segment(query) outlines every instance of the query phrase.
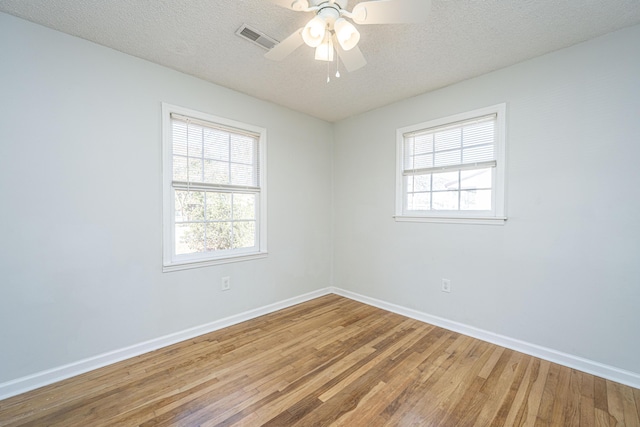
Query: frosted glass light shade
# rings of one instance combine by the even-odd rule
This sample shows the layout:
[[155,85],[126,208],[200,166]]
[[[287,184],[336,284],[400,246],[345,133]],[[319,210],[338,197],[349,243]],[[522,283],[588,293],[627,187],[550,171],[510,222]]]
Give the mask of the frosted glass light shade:
[[336,36],[341,47],[346,51],[347,51],[355,47],[358,43],[360,39],[360,34],[354,26],[343,18],[340,18],[335,21],[334,28]]
[[302,32],[302,37],[304,41],[308,46],[313,47],[318,47],[323,41],[325,37],[326,31],[326,23],[324,19],[320,16],[316,16],[307,23]]
[[330,38],[329,38],[316,47],[315,55],[315,59],[323,61],[332,62],[334,58],[334,53],[333,44]]

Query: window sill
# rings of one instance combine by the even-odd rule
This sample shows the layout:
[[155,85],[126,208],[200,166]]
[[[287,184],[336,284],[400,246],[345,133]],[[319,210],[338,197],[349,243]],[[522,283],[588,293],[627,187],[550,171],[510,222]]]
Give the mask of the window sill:
[[428,216],[400,216],[396,215],[394,218],[396,222],[419,222],[442,223],[488,225],[504,225],[507,220],[507,217],[434,217]]
[[189,269],[199,268],[218,265],[252,260],[266,258],[268,253],[266,252],[261,252],[259,253],[241,255],[225,258],[196,261],[187,261],[177,262],[165,265],[163,265],[163,272],[170,272]]

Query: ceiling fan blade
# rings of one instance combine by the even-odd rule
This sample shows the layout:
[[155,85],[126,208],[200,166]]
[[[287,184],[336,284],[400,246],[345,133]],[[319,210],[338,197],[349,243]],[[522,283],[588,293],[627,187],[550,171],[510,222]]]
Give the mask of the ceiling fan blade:
[[362,67],[367,63],[361,51],[357,46],[347,51],[341,48],[340,44],[335,40],[334,45],[337,51],[339,57],[348,72],[352,72]]
[[280,61],[289,55],[304,43],[302,36],[302,32],[303,28],[300,28],[292,34],[272,48],[265,54],[265,58],[276,61]]
[[277,5],[291,10],[300,11],[304,10],[309,8],[309,4],[308,0],[268,0],[272,3]]
[[427,17],[431,7],[431,0],[379,0],[377,1],[367,1],[356,4],[352,13],[354,22],[358,24],[376,24],[399,23],[410,23],[423,22]]

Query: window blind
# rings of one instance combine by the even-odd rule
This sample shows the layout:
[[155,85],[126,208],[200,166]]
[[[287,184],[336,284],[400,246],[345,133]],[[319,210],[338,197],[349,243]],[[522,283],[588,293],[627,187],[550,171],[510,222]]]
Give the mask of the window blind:
[[424,174],[441,171],[477,169],[496,166],[496,128],[497,114],[493,114],[460,122],[404,134],[404,148],[403,175],[407,176]]
[[258,147],[259,135],[171,113],[171,122],[173,166],[173,178],[174,186],[186,186],[190,188],[245,189],[259,189],[259,158]]

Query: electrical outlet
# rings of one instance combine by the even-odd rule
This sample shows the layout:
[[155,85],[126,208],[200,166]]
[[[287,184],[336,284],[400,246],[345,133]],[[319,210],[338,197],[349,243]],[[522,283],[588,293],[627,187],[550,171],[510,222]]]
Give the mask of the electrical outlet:
[[221,282],[221,288],[223,291],[230,290],[230,277],[226,276],[227,277],[222,277]]
[[450,293],[451,291],[451,283],[450,279],[446,279],[444,278],[443,277],[442,282],[441,290],[444,292]]

